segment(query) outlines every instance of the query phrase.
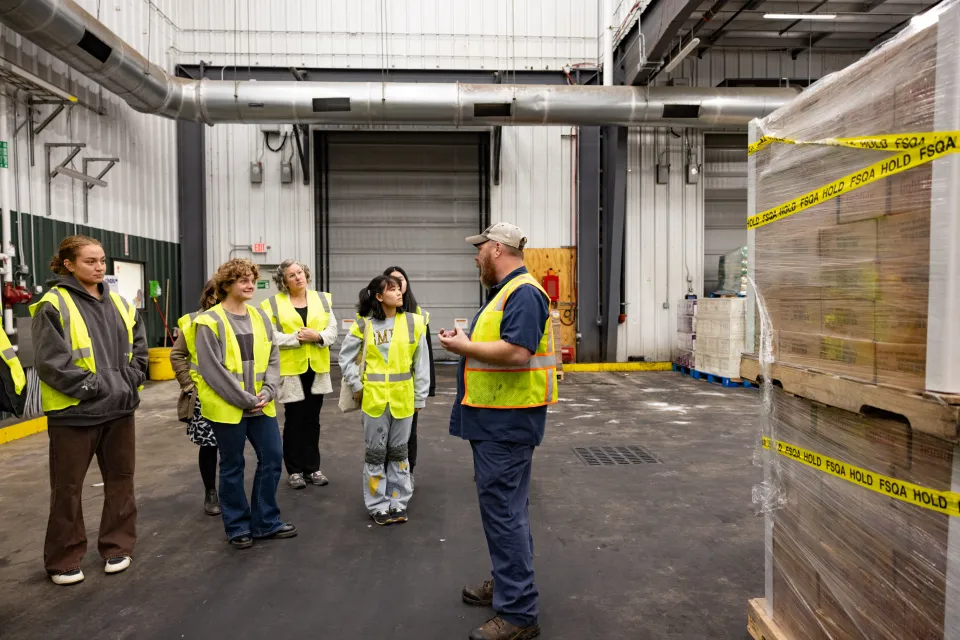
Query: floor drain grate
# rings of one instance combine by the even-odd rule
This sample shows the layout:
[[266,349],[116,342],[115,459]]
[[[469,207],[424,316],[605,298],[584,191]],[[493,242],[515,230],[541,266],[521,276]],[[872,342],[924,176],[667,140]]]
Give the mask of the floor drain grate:
[[573,450],[580,460],[587,466],[601,466],[647,464],[661,463],[662,461],[642,446],[634,445],[627,446],[604,446],[574,447]]

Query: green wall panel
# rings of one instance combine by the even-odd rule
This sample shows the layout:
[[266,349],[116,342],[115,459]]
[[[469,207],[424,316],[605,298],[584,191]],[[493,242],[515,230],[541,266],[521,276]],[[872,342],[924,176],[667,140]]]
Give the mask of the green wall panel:
[[[31,276],[27,278],[29,285],[39,284],[46,289],[46,281],[54,276],[49,268],[49,264],[61,241],[69,235],[82,234],[98,239],[103,245],[107,258],[107,272],[113,273],[112,259],[143,262],[146,280],[158,280],[164,292],[158,300],[161,310],[165,310],[166,297],[169,296],[169,319],[171,332],[181,314],[180,303],[179,244],[170,242],[149,239],[26,214],[13,216],[13,238],[15,246],[19,244],[20,234],[19,224],[22,224],[22,253],[17,262],[31,267]],[[150,347],[162,345],[164,330],[160,315],[154,302],[148,298],[141,314],[146,323]],[[16,315],[30,315],[26,305],[15,305]],[[165,284],[168,277],[170,281],[169,290]],[[40,298],[34,294],[34,302]]]

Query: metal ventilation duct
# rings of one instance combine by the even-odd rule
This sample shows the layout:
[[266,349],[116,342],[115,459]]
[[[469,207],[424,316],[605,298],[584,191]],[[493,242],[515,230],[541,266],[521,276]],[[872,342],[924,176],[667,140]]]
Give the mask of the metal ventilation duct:
[[662,125],[692,127],[744,126],[752,119],[765,117],[797,96],[793,89],[703,89],[680,87],[565,86],[446,84],[272,82],[191,80],[174,77],[145,58],[71,0],[0,0],[0,21],[127,102],[135,110],[174,119],[198,121],[211,125],[222,123],[383,124],[476,126],[481,125]]

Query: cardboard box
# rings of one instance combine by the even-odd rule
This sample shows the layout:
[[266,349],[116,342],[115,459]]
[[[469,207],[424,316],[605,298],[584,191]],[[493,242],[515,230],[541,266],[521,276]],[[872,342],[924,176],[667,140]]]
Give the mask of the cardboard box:
[[928,220],[929,227],[929,215],[931,206],[932,182],[932,163],[928,163],[907,170],[885,179],[889,186],[889,215],[925,214]]
[[[924,271],[928,270],[930,246],[930,214],[929,208],[923,211],[917,211],[893,214],[877,221],[877,256],[881,261],[896,260],[913,260]],[[910,175],[909,171],[899,175]],[[894,176],[888,180],[894,180],[899,176]]]
[[796,300],[788,299],[780,302],[779,318],[780,322],[778,328],[782,331],[797,333],[815,334],[820,332],[821,322],[821,300]]
[[819,239],[819,253],[822,262],[838,264],[851,263],[859,263],[863,261],[877,259],[878,225],[876,220],[866,220],[849,224],[844,224],[829,228],[821,229]]
[[742,335],[730,337],[714,337],[701,335],[698,341],[697,350],[700,353],[725,359],[732,358],[738,358],[744,350],[744,340]]
[[922,309],[916,309],[915,300],[903,299],[898,303],[887,303],[888,296],[881,292],[880,298],[885,302],[877,302],[874,315],[875,329],[875,339],[879,343],[926,344],[927,332],[927,312],[925,304]]
[[826,336],[848,338],[858,340],[873,340],[875,336],[875,315],[876,303],[870,300],[861,300],[850,299],[846,300],[822,300],[821,329],[822,334]]
[[[888,180],[881,179],[838,197],[838,221],[840,225],[882,217],[889,212],[889,187]],[[843,171],[853,173],[854,166],[844,166]]]
[[926,344],[908,344],[888,343],[884,342],[876,344],[876,381],[880,384],[886,384],[910,390],[920,391],[924,389],[926,380]]
[[810,334],[781,331],[779,339],[779,351],[780,361],[789,364],[817,368],[820,363],[820,342],[821,336],[817,334]]
[[876,381],[876,346],[873,341],[865,340],[856,340],[845,338],[825,336],[821,336],[820,345],[820,368],[826,371],[859,379],[865,382],[872,383]]
[[879,270],[880,264],[875,260],[864,260],[859,262],[848,261],[832,263],[824,262],[820,264],[821,282],[821,299],[853,299],[876,300],[879,295],[881,274]]

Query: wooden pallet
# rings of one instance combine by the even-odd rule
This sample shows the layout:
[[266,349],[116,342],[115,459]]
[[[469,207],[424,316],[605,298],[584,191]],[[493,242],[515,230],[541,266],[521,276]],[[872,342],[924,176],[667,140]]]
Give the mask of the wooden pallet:
[[789,636],[779,628],[779,626],[766,613],[766,598],[759,598],[748,601],[748,616],[747,631],[754,640],[790,640]]
[[[891,386],[871,384],[837,375],[780,363],[773,363],[770,367],[770,377],[774,384],[790,394],[855,413],[868,413],[872,408],[902,416],[910,423],[912,429],[952,442],[960,441],[960,396],[911,391]],[[741,377],[760,384],[763,380],[760,364],[755,356],[744,355],[741,360]]]

